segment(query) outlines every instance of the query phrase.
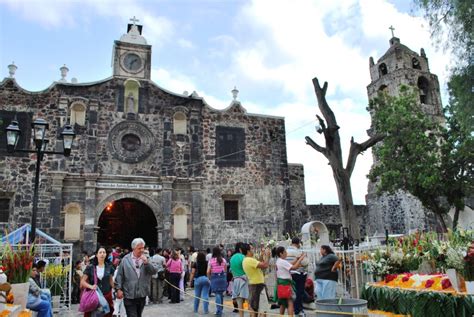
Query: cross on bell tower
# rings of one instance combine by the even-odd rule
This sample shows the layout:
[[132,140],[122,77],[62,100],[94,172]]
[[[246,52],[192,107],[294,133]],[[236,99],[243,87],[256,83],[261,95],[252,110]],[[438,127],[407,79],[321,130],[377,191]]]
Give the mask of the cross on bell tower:
[[137,21],[138,23],[139,21],[134,15],[133,18],[130,19],[131,23],[132,22],[135,26]]
[[391,30],[392,38],[396,36],[394,36],[394,31],[395,29],[392,25],[388,28]]

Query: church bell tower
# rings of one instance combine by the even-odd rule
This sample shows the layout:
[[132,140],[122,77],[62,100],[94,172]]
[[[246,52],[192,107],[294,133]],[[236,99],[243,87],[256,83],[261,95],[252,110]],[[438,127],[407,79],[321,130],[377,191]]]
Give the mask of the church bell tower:
[[113,55],[113,76],[117,76],[138,79],[145,79],[149,80],[151,75],[151,45],[148,45],[146,40],[142,35],[142,25],[137,25],[138,19],[134,18],[131,19],[132,24],[128,24],[127,33],[121,36],[120,40],[116,40],[114,44]]
[[[369,101],[377,96],[378,92],[383,91],[394,96],[398,94],[400,86],[404,85],[415,88],[419,95],[419,105],[425,114],[440,124],[444,124],[444,120],[438,79],[436,75],[430,72],[428,59],[422,47],[419,55],[401,43],[399,38],[393,35],[393,27],[389,50],[375,63],[373,57],[369,59],[371,82],[367,87]],[[368,231],[372,234],[377,233],[381,234],[387,230],[391,233],[407,233],[411,230],[420,229],[427,229],[436,225],[434,217],[428,216],[420,201],[410,193],[399,190],[396,194],[390,195],[385,193],[381,195],[376,195],[376,183],[369,182],[368,189],[367,204],[370,222]],[[377,157],[374,156],[374,164],[377,164]]]

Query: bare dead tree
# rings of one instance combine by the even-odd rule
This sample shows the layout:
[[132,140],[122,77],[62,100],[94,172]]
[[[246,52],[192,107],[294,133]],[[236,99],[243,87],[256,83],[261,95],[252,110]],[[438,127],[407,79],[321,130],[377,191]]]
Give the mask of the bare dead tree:
[[350,179],[356,163],[357,156],[383,139],[383,135],[375,134],[363,143],[359,143],[355,142],[352,136],[351,143],[347,162],[344,168],[342,155],[338,125],[334,114],[326,100],[327,82],[321,87],[317,78],[313,78],[312,82],[314,87],[319,109],[323,116],[324,120],[318,115],[317,116],[320,126],[320,131],[324,134],[325,140],[325,147],[320,146],[309,137],[305,137],[306,143],[325,156],[328,160],[333,172],[333,176],[336,184],[338,194],[339,208],[343,226],[348,227],[351,235],[355,239],[360,239],[360,229],[354,206],[351,188]]

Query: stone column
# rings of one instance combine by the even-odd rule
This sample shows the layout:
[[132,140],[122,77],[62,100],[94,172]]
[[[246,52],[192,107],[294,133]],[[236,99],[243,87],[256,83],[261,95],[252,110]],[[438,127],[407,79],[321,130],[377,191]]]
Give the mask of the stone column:
[[202,249],[201,223],[201,207],[202,209],[201,203],[202,193],[201,189],[202,185],[202,179],[197,177],[196,181],[191,181],[191,196],[192,204],[191,208],[192,234],[192,245],[196,248]]
[[162,245],[164,246],[171,247],[173,243],[173,237],[171,231],[171,227],[172,221],[171,217],[172,211],[172,199],[173,185],[175,177],[166,177],[163,181],[162,203],[163,217]]
[[51,224],[51,228],[49,231],[52,236],[61,241],[64,237],[60,237],[60,231],[64,226],[64,220],[61,216],[61,212],[63,207],[62,201],[63,181],[67,174],[67,172],[53,171],[49,173],[51,177],[52,181],[52,190],[50,204],[50,214],[52,222]]
[[89,252],[93,252],[95,248],[97,240],[96,230],[96,182],[99,174],[85,174],[85,196],[84,211],[85,215],[84,219],[84,229],[83,246],[84,250]]

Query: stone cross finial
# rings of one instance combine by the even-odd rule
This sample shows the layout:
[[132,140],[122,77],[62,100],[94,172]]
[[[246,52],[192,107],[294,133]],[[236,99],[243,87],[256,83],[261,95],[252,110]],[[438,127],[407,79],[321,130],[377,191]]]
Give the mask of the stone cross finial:
[[66,77],[68,73],[69,69],[67,68],[65,64],[60,68],[61,76],[60,82],[67,82]]
[[236,100],[237,100],[238,95],[239,91],[236,87],[235,85],[234,88],[231,92],[232,92],[233,99]]
[[132,22],[135,26],[137,24],[135,23],[140,21],[134,16],[132,16],[134,17],[129,20],[132,21]]
[[392,25],[388,28],[391,30],[392,37],[396,37],[394,35],[394,31],[395,29]]
[[15,62],[13,62],[9,65],[8,66],[10,78],[14,78],[15,73],[18,67],[13,63]]

